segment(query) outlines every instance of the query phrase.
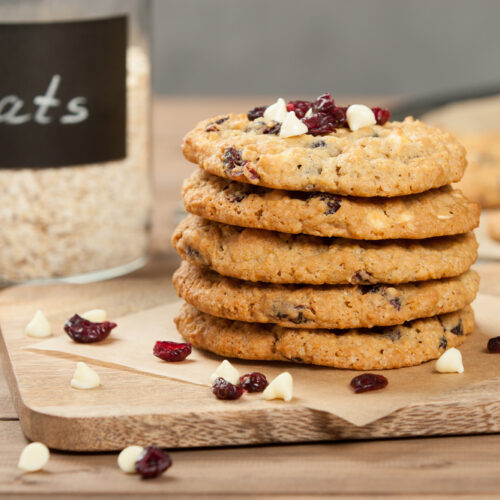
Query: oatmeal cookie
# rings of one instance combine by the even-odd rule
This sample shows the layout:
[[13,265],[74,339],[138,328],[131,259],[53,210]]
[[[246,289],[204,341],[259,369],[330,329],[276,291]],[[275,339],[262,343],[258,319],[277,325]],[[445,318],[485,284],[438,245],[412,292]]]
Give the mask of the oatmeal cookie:
[[465,148],[467,152],[468,167],[464,176],[458,186],[468,198],[479,203],[486,208],[500,207],[500,95],[491,96],[454,102],[426,113],[422,118],[428,124],[439,127],[452,133]]
[[287,361],[349,369],[364,370],[397,368],[417,365],[429,360],[438,358],[447,348],[456,347],[465,341],[465,336],[472,332],[474,324],[474,316],[470,305],[458,311],[425,319],[418,319],[401,325],[371,329],[339,330],[314,330],[285,328],[275,325],[239,322],[215,317],[204,313],[185,303],[175,321],[178,329],[185,339],[198,348],[210,351],[221,356],[253,360]]
[[457,187],[461,189],[468,198],[479,203],[482,207],[489,208],[500,207],[500,131],[487,133],[480,135],[458,135],[459,140],[467,148],[468,163],[468,167],[462,180],[458,183]]
[[259,119],[251,122],[245,114],[231,114],[212,118],[201,122],[184,138],[183,151],[186,158],[212,174],[238,181],[271,188],[304,191],[315,191],[353,196],[370,197],[378,196],[389,197],[419,193],[455,182],[462,178],[466,166],[465,149],[448,133],[410,118],[403,121],[365,127],[354,132],[344,128],[320,137],[305,134],[297,137],[282,138],[272,133],[262,133],[272,125]]
[[222,276],[206,268],[201,268],[184,261],[173,277],[173,282],[179,296],[201,311],[214,316],[249,322],[273,323],[292,328],[354,328],[392,325],[419,318],[428,317],[461,309],[473,301],[477,293],[479,282],[478,274],[471,270],[458,277],[404,284],[394,286],[381,284],[365,285],[284,285],[248,282]]
[[197,170],[183,184],[183,199],[187,211],[207,219],[238,226],[271,230],[293,234],[302,233],[320,236],[369,240],[388,239],[419,239],[465,233],[477,227],[479,220],[480,206],[466,199],[460,192],[448,186],[415,195],[392,198],[353,198],[321,193],[310,193],[275,190],[232,181]]
[[500,210],[491,210],[487,212],[487,230],[490,237],[494,240],[500,242]]
[[394,284],[443,278],[460,275],[468,270],[477,257],[477,242],[472,232],[461,235],[427,239],[419,241],[409,240],[362,241],[339,238],[326,238],[304,235],[294,235],[263,230],[244,228],[218,223],[189,214],[177,227],[172,238],[172,244],[183,259],[195,264],[209,267],[220,274],[249,281],[259,281],[276,283],[331,284],[389,283]]

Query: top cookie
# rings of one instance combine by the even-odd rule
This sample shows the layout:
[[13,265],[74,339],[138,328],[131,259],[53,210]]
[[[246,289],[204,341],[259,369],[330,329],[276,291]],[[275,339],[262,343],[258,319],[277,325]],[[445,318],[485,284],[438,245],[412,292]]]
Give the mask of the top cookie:
[[209,119],[201,122],[185,137],[182,150],[186,158],[212,174],[243,182],[272,188],[303,191],[318,191],[344,195],[367,197],[379,196],[390,197],[422,192],[461,180],[466,166],[465,149],[448,133],[408,117],[402,122],[389,122],[382,126],[376,125],[362,128],[354,132],[344,128],[320,137],[307,134],[295,137],[283,138],[268,132],[264,133],[274,122],[266,123],[262,117],[251,122],[245,114],[230,114]]

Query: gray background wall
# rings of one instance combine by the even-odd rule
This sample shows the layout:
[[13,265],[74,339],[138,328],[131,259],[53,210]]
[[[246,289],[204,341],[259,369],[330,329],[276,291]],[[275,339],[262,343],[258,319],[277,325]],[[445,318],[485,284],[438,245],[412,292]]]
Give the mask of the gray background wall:
[[315,95],[325,90],[337,93],[406,94],[421,94],[500,83],[500,0],[154,0],[155,66],[154,88],[158,93],[196,95],[253,94],[288,95]]

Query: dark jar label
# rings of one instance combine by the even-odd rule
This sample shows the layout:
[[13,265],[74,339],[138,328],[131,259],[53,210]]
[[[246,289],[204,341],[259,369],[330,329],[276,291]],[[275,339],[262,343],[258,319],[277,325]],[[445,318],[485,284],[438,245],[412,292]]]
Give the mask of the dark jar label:
[[126,156],[126,73],[127,17],[122,16],[98,20],[31,24],[0,24],[0,168],[51,167],[88,164],[121,159]]

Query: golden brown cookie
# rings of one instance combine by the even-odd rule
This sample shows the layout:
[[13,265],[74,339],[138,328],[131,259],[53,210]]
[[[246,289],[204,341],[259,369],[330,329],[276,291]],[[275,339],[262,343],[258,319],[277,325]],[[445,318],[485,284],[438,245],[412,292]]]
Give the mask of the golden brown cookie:
[[276,325],[248,323],[217,318],[204,313],[185,303],[175,321],[178,329],[185,339],[198,348],[210,351],[221,356],[252,360],[289,361],[340,368],[361,370],[386,369],[417,365],[429,360],[438,358],[446,349],[460,345],[473,330],[474,316],[470,305],[459,311],[390,327],[356,330],[313,330],[284,328]]
[[489,235],[492,239],[500,242],[500,210],[488,210],[487,213],[487,230]]
[[448,186],[416,195],[393,198],[351,198],[321,193],[309,193],[274,190],[240,183],[208,174],[199,170],[184,182],[183,199],[187,211],[208,219],[239,226],[271,230],[287,233],[304,233],[310,235],[370,240],[403,238],[418,239],[465,233],[477,227],[479,222],[480,206],[469,201],[458,191]]
[[356,328],[399,324],[411,320],[459,310],[472,302],[477,293],[480,278],[474,270],[457,277],[391,286],[381,284],[367,285],[283,285],[248,282],[222,276],[213,271],[190,264],[184,261],[173,277],[173,282],[179,296],[198,309],[210,315],[248,322],[273,323],[292,328]]
[[231,114],[226,116],[219,116],[201,122],[184,138],[183,151],[186,158],[212,174],[238,181],[278,189],[325,192],[353,196],[371,197],[378,196],[390,197],[422,192],[461,180],[466,166],[465,149],[448,133],[408,117],[402,122],[389,122],[382,126],[376,125],[353,132],[345,128],[340,128],[329,134],[319,137],[307,134],[296,137],[285,138],[262,132],[270,126],[261,120],[249,121],[246,114]]
[[468,198],[479,203],[486,208],[500,207],[500,131],[476,135],[468,134],[458,135],[459,140],[467,148],[468,163],[468,167],[463,178],[457,185],[464,193]]
[[172,238],[172,244],[183,259],[195,264],[207,266],[220,274],[244,280],[278,283],[331,284],[388,283],[395,284],[457,276],[468,270],[477,257],[477,242],[472,232],[461,235],[427,239],[419,241],[411,240],[392,240],[371,242],[338,238],[326,238],[304,235],[293,235],[263,230],[242,228],[219,223],[190,215],[177,226]]
[[452,133],[465,148],[467,152],[468,167],[463,178],[458,185],[467,197],[487,208],[500,207],[500,95],[481,98],[454,102],[425,114],[422,118],[428,124],[442,128]]

